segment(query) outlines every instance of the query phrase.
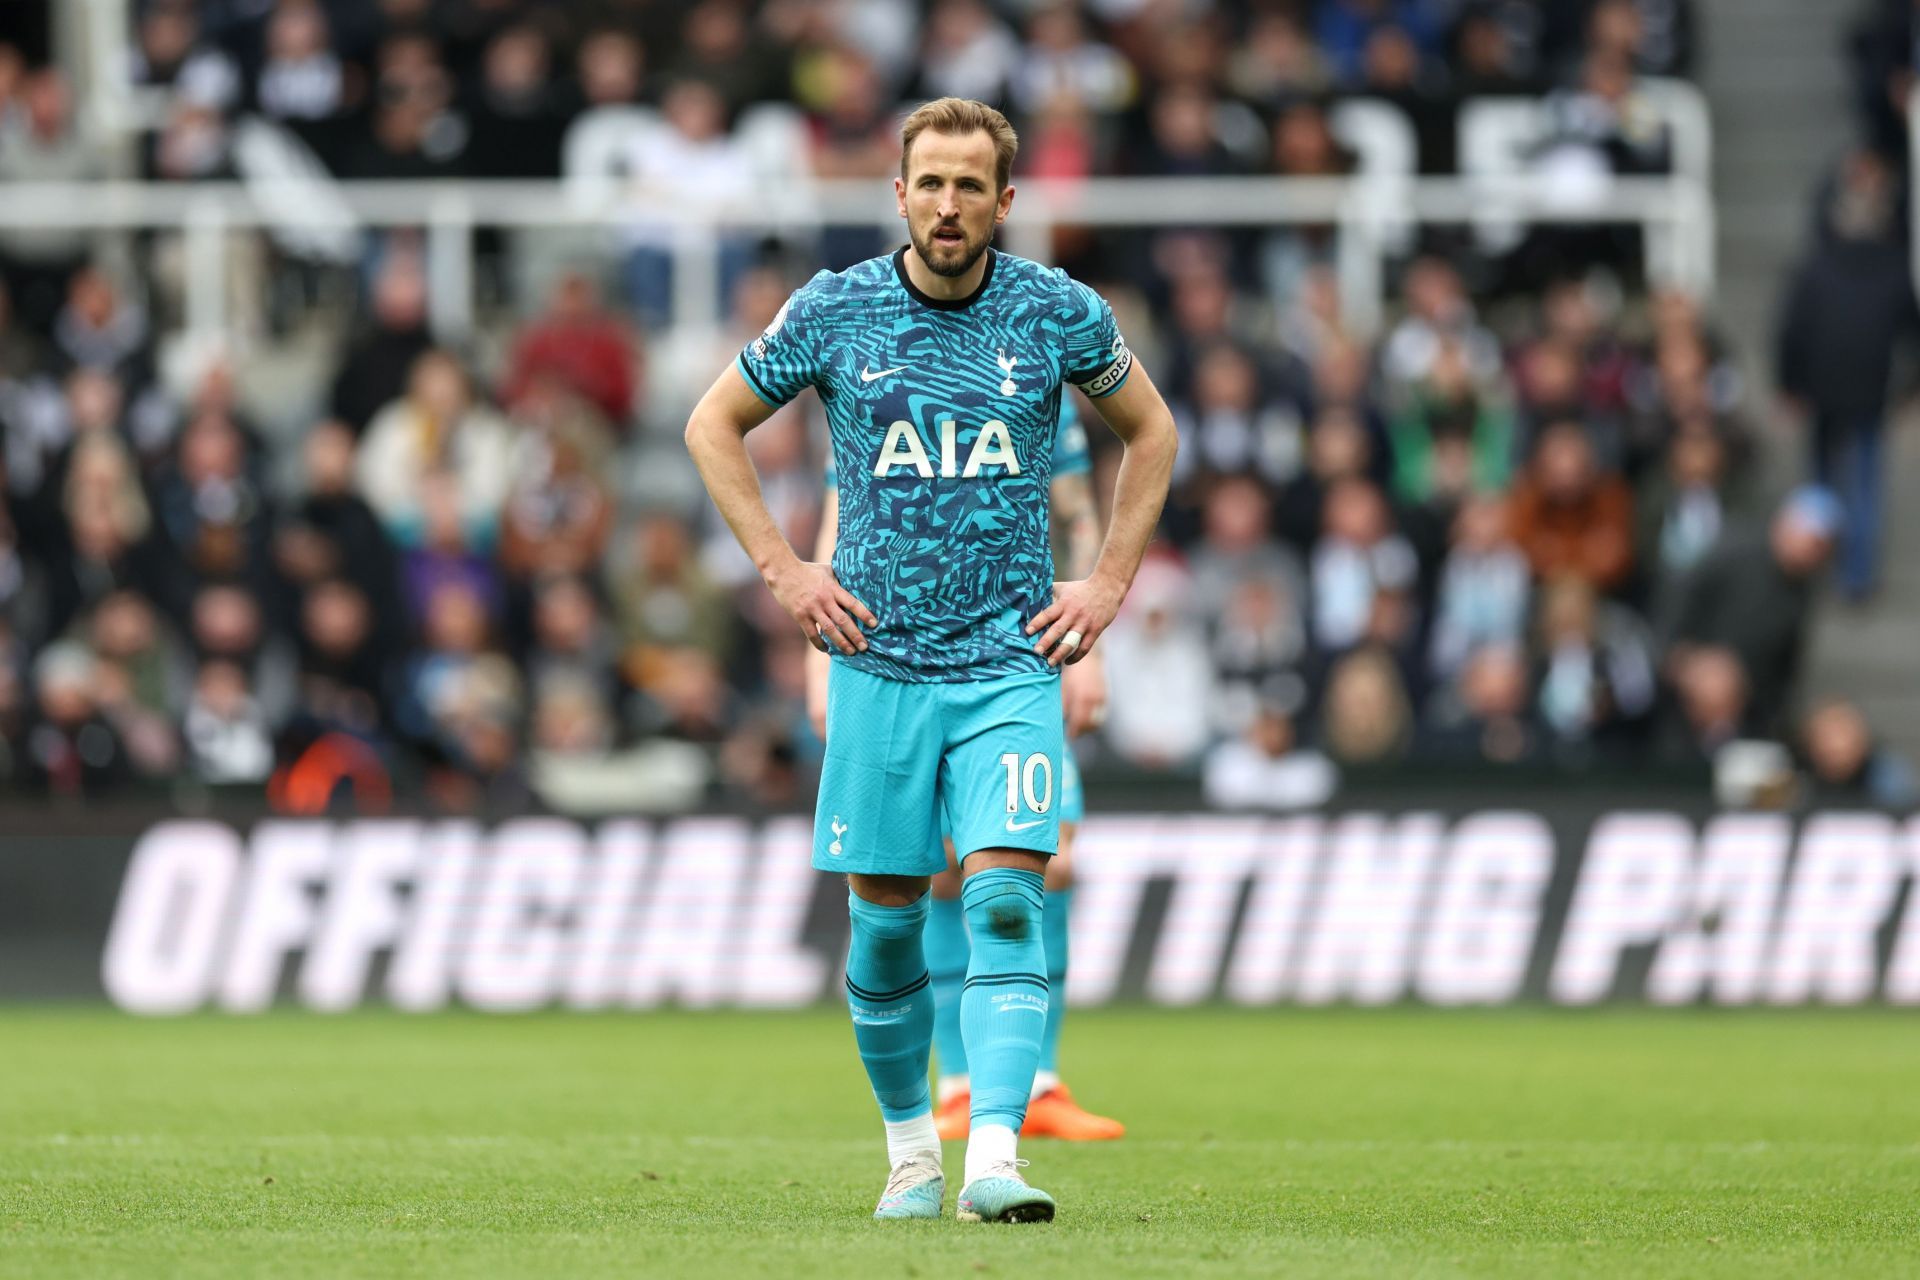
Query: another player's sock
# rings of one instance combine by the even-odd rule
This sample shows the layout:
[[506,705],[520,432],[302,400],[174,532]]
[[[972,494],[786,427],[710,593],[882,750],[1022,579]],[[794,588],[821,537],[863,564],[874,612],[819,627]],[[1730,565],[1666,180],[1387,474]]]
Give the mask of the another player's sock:
[[934,1003],[934,1049],[941,1081],[969,1075],[960,1018],[961,994],[968,970],[970,949],[963,899],[933,898],[924,936],[925,957]]
[[1038,1063],[1049,998],[1041,924],[1044,911],[1044,879],[1037,873],[1002,866],[968,876],[962,888],[972,952],[960,1006],[971,1084],[971,1130],[978,1143],[983,1125],[1008,1129],[1017,1134],[1024,1119],[1031,1083]]
[[1044,1029],[1035,1087],[1036,1091],[1045,1092],[1041,1085],[1051,1088],[1059,1083],[1059,1047],[1067,1003],[1066,995],[1069,952],[1069,919],[1074,889],[1070,887],[1047,891],[1042,927],[1049,992],[1049,1009]]
[[[932,1126],[928,1076],[933,1013],[921,936],[928,912],[928,895],[905,907],[888,907],[848,894],[852,931],[846,981],[856,1043],[888,1129],[890,1158],[897,1139],[925,1138],[921,1149],[939,1150]],[[917,1127],[894,1129],[898,1123],[925,1120],[923,1136]]]

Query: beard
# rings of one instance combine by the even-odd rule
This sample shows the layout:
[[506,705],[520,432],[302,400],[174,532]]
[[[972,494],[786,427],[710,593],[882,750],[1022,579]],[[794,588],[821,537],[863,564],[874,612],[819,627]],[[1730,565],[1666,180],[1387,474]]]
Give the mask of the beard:
[[964,227],[958,227],[962,238],[957,244],[935,240],[933,233],[942,227],[937,223],[923,230],[911,229],[910,236],[914,249],[925,265],[937,275],[950,278],[963,276],[972,268],[986,250],[991,240],[991,230],[976,240],[968,235]]

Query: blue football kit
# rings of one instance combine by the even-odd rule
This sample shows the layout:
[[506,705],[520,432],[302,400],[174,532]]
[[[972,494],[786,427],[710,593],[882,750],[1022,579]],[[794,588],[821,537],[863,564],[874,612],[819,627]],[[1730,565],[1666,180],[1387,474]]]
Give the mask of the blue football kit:
[[[833,655],[826,755],[816,821],[814,865],[827,871],[927,876],[945,868],[937,835],[945,824],[960,855],[995,847],[1055,852],[1066,787],[1058,671],[1036,652],[1025,625],[1051,601],[1054,579],[1047,500],[1062,434],[1062,387],[1070,383],[1096,399],[1124,386],[1133,361],[1104,298],[1059,271],[991,249],[981,286],[964,300],[934,299],[911,285],[902,250],[807,282],[736,361],[744,380],[765,403],[779,407],[811,385],[826,407],[841,521],[833,565],[838,581],[877,616],[865,653]],[[1080,463],[1084,467],[1084,433],[1073,423]]]

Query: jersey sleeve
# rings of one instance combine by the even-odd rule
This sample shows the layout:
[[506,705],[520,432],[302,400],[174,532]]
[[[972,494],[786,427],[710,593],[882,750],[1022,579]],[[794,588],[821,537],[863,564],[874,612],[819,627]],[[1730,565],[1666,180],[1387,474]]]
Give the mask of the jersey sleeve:
[[1131,369],[1133,358],[1118,328],[1110,306],[1096,291],[1076,281],[1068,281],[1069,301],[1064,326],[1067,349],[1066,380],[1091,398],[1100,398],[1111,394],[1123,385]]
[[1091,473],[1091,463],[1087,433],[1075,404],[1070,396],[1063,392],[1052,460],[1052,475],[1056,480],[1062,476]]
[[830,273],[822,271],[792,295],[761,334],[741,351],[735,362],[747,384],[764,402],[776,408],[784,405],[820,379],[825,369],[818,356],[818,336],[813,318],[814,304],[822,278],[831,279]]

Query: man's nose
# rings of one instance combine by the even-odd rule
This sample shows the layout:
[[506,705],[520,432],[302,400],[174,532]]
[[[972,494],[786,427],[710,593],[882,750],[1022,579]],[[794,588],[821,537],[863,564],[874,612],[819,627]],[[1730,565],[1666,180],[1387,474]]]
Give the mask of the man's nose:
[[958,217],[959,209],[957,197],[957,191],[953,188],[947,188],[942,191],[937,212],[942,219]]

